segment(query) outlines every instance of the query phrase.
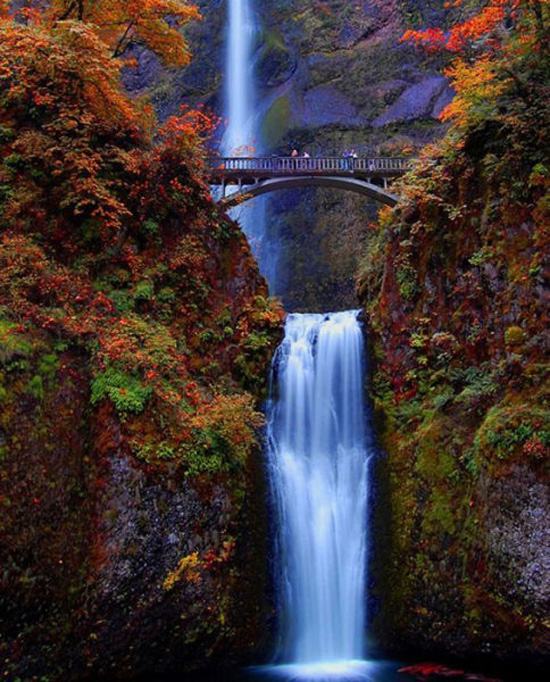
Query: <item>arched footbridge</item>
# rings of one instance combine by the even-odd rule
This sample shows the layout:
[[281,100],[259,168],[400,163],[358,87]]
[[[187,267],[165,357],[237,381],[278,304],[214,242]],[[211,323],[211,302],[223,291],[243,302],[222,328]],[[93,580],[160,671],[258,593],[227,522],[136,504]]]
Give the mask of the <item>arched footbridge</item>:
[[254,197],[278,190],[308,187],[326,187],[355,192],[391,207],[397,203],[397,196],[391,192],[391,181],[410,170],[410,159],[381,157],[370,158],[326,157],[322,158],[298,157],[221,157],[209,159],[209,184],[222,187],[219,204],[227,209],[238,205]]

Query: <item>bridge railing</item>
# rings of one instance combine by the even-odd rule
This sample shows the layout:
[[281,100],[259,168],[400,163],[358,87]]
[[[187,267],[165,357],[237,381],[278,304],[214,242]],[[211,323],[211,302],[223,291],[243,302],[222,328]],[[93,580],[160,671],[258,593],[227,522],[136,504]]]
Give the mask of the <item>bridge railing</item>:
[[280,173],[289,174],[297,172],[362,172],[404,172],[410,168],[410,159],[391,157],[357,158],[349,157],[324,157],[320,158],[304,157],[214,157],[209,160],[209,166],[212,171],[234,171]]

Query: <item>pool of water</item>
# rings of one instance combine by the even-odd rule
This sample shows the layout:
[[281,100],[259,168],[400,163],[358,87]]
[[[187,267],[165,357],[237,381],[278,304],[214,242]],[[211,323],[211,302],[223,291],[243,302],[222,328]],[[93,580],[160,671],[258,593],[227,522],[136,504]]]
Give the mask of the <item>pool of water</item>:
[[398,671],[401,666],[394,662],[383,661],[344,660],[346,661],[332,661],[315,664],[295,664],[259,667],[247,671],[248,680],[260,682],[264,681],[299,682],[395,682],[399,681],[404,682],[413,678]]
[[[151,676],[140,678],[139,682],[411,682],[415,681],[438,682],[451,679],[457,682],[541,682],[548,679],[539,671],[531,669],[509,667],[488,669],[476,663],[467,662],[450,664],[424,663],[405,663],[397,661],[381,659],[374,659],[365,661],[355,660],[326,662],[310,665],[264,665],[237,671],[217,671],[203,672],[191,675]],[[426,675],[422,676],[418,670],[410,673],[404,672],[404,668],[421,665]]]

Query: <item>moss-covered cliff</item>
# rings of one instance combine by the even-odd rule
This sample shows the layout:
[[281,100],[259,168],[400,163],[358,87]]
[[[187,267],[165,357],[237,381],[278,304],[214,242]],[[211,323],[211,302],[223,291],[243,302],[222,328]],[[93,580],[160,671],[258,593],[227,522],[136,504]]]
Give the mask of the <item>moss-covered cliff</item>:
[[547,86],[546,56],[537,49],[542,33],[526,10],[518,43],[513,32],[492,64],[492,90],[479,98],[482,80],[468,80],[459,73],[455,126],[442,143],[428,150],[400,186],[402,199],[395,211],[383,210],[360,276],[359,292],[366,311],[373,357],[372,395],[386,457],[378,472],[388,480],[389,540],[379,592],[383,607],[374,628],[383,641],[395,650],[434,650],[468,656],[488,655],[542,664],[550,652],[546,619],[548,599],[548,467],[550,414],[548,410],[547,315],[544,286],[548,241],[548,111],[544,96]]
[[69,23],[53,31],[0,23],[0,346],[0,540],[0,654],[5,679],[108,679],[243,660],[262,643],[266,613],[262,476],[259,467],[259,432],[263,421],[256,404],[261,397],[271,353],[278,340],[281,312],[271,301],[239,227],[217,211],[204,178],[202,137],[210,125],[200,113],[171,119],[152,141],[147,110],[134,105],[118,87],[118,69],[86,26]]

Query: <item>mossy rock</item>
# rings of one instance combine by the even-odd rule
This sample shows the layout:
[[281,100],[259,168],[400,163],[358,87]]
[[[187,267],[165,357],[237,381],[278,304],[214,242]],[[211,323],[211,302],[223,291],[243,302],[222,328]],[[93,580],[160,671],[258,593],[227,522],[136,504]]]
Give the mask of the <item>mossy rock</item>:
[[264,35],[264,41],[258,59],[256,67],[258,81],[268,87],[276,87],[288,81],[296,69],[297,65],[296,58],[287,47],[282,36],[278,33],[274,31],[266,31]]
[[275,148],[279,142],[288,130],[291,114],[291,110],[290,101],[288,96],[282,96],[275,100],[267,112],[265,116],[262,128],[262,140],[267,148]]

